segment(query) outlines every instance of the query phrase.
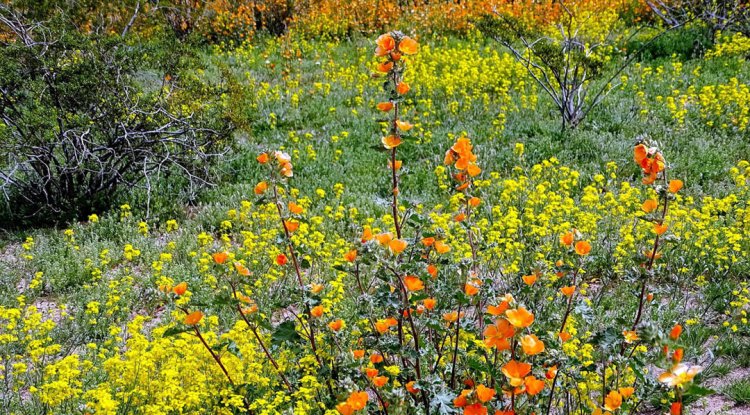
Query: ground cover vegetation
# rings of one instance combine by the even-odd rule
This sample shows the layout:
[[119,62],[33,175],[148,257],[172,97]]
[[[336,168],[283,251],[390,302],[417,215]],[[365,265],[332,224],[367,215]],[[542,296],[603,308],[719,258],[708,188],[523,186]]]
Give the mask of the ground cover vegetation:
[[0,178],[4,196],[0,261],[0,412],[12,414],[468,414],[747,414],[750,397],[750,206],[750,43],[746,2],[678,1],[299,1],[60,1],[6,1],[0,2]]

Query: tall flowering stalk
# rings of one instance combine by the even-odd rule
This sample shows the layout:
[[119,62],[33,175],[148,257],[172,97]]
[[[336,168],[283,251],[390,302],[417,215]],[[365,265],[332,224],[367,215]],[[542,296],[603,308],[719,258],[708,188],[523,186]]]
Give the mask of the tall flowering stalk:
[[653,274],[653,269],[656,261],[661,258],[660,247],[668,230],[666,218],[670,201],[674,199],[676,193],[682,188],[683,184],[681,180],[669,180],[667,164],[663,155],[656,145],[649,145],[650,143],[643,141],[636,144],[634,148],[634,160],[641,168],[644,176],[642,180],[643,184],[654,189],[657,195],[657,199],[648,199],[643,202],[642,209],[645,214],[642,218],[653,223],[654,243],[642,253],[645,260],[643,267],[644,273],[641,280],[641,284],[638,307],[631,330],[635,331],[642,318],[643,310],[646,302],[649,277]]
[[390,151],[389,167],[391,171],[392,191],[392,212],[397,239],[401,239],[401,226],[398,207],[399,181],[398,172],[402,163],[397,157],[397,147],[402,144],[403,138],[402,133],[410,130],[414,125],[399,118],[400,106],[404,96],[411,89],[403,80],[403,76],[406,66],[402,56],[416,54],[418,50],[418,42],[398,31],[382,34],[376,41],[377,46],[375,52],[375,56],[386,59],[380,62],[377,67],[378,72],[385,74],[386,80],[383,84],[383,88],[389,100],[377,103],[377,109],[390,115],[388,133],[381,140],[384,147]]

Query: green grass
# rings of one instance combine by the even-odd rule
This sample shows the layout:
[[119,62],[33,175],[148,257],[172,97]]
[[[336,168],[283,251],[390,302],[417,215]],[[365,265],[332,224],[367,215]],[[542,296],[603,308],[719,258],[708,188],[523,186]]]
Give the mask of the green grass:
[[750,404],[750,378],[746,378],[737,381],[724,388],[722,393],[734,401],[738,404]]

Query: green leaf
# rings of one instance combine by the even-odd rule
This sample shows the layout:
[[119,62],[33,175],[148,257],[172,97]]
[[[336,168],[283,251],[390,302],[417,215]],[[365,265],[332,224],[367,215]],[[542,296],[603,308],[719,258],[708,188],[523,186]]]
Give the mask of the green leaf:
[[285,343],[293,343],[297,342],[301,340],[301,336],[297,333],[294,321],[287,321],[278,325],[275,329],[272,335],[272,343],[275,345],[279,345]]
[[192,331],[192,327],[188,326],[181,325],[179,326],[175,326],[171,327],[164,332],[162,336],[163,337],[171,337],[187,332]]

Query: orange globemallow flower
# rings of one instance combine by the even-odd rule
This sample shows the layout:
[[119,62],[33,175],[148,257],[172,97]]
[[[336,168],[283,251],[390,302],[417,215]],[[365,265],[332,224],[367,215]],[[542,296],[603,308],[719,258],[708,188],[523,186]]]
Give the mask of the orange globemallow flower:
[[494,397],[496,393],[495,389],[489,388],[481,384],[477,386],[476,391],[477,398],[484,403],[488,402]]
[[324,310],[323,306],[319,305],[314,307],[310,310],[311,317],[312,316],[318,318],[322,316],[324,312]]
[[569,232],[565,234],[564,234],[560,237],[560,241],[562,245],[570,246],[573,244],[575,235],[574,236],[574,232]]
[[266,153],[260,153],[256,158],[256,159],[259,163],[264,164],[268,162],[269,160],[269,155]]
[[243,276],[249,276],[252,274],[250,270],[245,266],[241,263],[236,261],[234,263],[235,271],[236,269],[237,273]]
[[682,403],[680,402],[673,402],[670,407],[670,415],[681,415],[682,411]]
[[537,338],[537,336],[533,334],[525,336],[521,338],[521,343],[523,351],[528,355],[535,355],[541,353],[545,350],[545,346],[543,342]]
[[376,40],[376,46],[375,54],[380,57],[385,56],[395,49],[396,45],[395,39],[391,35],[389,32],[380,36]]
[[367,392],[353,392],[349,397],[346,402],[349,405],[356,411],[364,409],[369,399],[369,396]]
[[364,357],[365,351],[366,350],[360,349],[354,349],[356,350],[352,350],[352,354],[355,359],[361,359]]
[[414,394],[418,393],[419,391],[420,390],[416,387],[415,386],[415,381],[409,381],[405,386],[405,387],[409,393]]
[[377,109],[383,112],[387,112],[393,109],[394,106],[392,102],[388,101],[389,102],[381,102],[377,104]]
[[683,181],[678,179],[674,179],[676,180],[671,180],[669,183],[669,191],[672,193],[676,193],[683,188]]
[[429,275],[433,278],[436,278],[438,273],[438,269],[436,265],[431,264],[427,266],[426,270]]
[[515,361],[517,360],[511,360],[502,367],[502,373],[509,379],[511,386],[517,387],[521,386],[524,382],[524,377],[530,373],[531,369],[531,365],[526,363]]
[[357,256],[357,250],[350,250],[344,255],[344,259],[348,262],[353,262],[356,260]]
[[567,287],[563,287],[559,290],[563,293],[562,294],[568,297],[572,296],[575,291],[576,287],[577,286],[565,286]]
[[522,276],[522,278],[525,284],[529,286],[533,285],[536,281],[537,279],[537,275],[535,274],[529,274],[531,275],[526,275]]
[[409,123],[411,122],[398,120],[397,119],[396,124],[399,130],[404,131],[408,131],[412,129],[413,128],[413,124]]
[[411,38],[405,35],[398,44],[398,49],[403,53],[407,55],[412,55],[418,53],[418,42]]
[[436,304],[436,300],[433,298],[427,298],[423,300],[423,302],[424,306],[429,310],[433,310]]
[[653,199],[646,199],[648,200],[644,201],[641,207],[642,210],[647,213],[650,213],[654,211],[658,208],[658,204],[657,200]]
[[502,301],[498,306],[490,305],[487,308],[487,313],[496,316],[504,314],[505,312],[509,307],[509,303],[506,301]]
[[634,151],[634,159],[636,163],[640,165],[641,164],[643,160],[647,159],[648,155],[648,147],[647,147],[643,144],[639,144],[635,146]]
[[681,325],[679,324],[675,324],[671,330],[670,333],[670,338],[673,340],[677,340],[681,334],[683,329]]
[[373,378],[372,379],[373,385],[376,387],[381,387],[385,386],[388,382],[388,377],[384,376],[377,376]]
[[288,208],[291,213],[296,214],[301,214],[304,212],[304,208],[294,202],[289,202],[288,204]]
[[180,296],[184,295],[187,290],[187,283],[185,282],[181,282],[173,288],[173,292],[177,295]]
[[628,398],[633,395],[634,391],[634,387],[622,387],[618,389],[618,391],[623,397],[624,398]]
[[481,281],[477,279],[474,280],[466,283],[464,287],[464,290],[467,296],[474,296],[478,294],[479,292],[479,286],[481,285]]
[[376,354],[372,354],[369,359],[374,364],[380,363],[383,362],[384,359],[382,355],[378,353],[374,353]]
[[410,275],[405,277],[404,277],[403,281],[405,286],[408,291],[419,291],[424,289],[424,285],[421,279],[416,276]]
[[186,315],[184,322],[187,325],[196,325],[202,320],[204,315],[201,311],[195,311],[191,313]]
[[287,264],[288,260],[288,258],[282,253],[283,254],[279,254],[276,258],[276,264],[280,266],[283,266]]
[[463,415],[487,415],[488,412],[486,407],[484,406],[480,403],[473,403],[475,404],[465,405]]
[[386,149],[392,149],[399,146],[402,142],[401,138],[395,135],[389,135],[384,137],[380,140]]
[[635,341],[639,340],[639,336],[635,330],[624,330],[623,333],[622,333],[626,343],[631,343]]
[[493,325],[488,325],[483,332],[484,340],[487,347],[496,348],[499,350],[510,350],[510,345],[507,339],[511,337],[515,334],[515,330],[511,324],[505,319],[497,319]]
[[218,252],[211,255],[215,263],[220,264],[224,264],[228,258],[230,256],[225,252]]
[[441,241],[436,240],[434,243],[434,247],[437,253],[440,254],[444,254],[448,252],[451,250],[450,246]]
[[254,189],[254,193],[257,195],[259,195],[264,194],[268,187],[268,185],[265,181],[261,181],[256,185]]
[[545,384],[544,380],[540,380],[532,375],[525,377],[524,382],[525,387],[526,391],[529,395],[533,396],[539,393],[545,388]]
[[298,221],[288,220],[289,221],[285,220],[284,225],[288,232],[292,233],[296,231],[299,227],[300,225]]
[[534,315],[523,307],[519,307],[518,309],[514,309],[506,310],[506,316],[508,320],[514,327],[521,328],[529,327],[533,323],[534,319]]
[[392,253],[396,254],[400,254],[401,253],[405,250],[408,245],[409,244],[405,241],[401,239],[392,239],[388,244],[388,246]]
[[328,326],[332,331],[337,332],[341,330],[344,326],[344,321],[340,319],[339,319],[329,323]]
[[393,62],[387,61],[378,64],[377,69],[380,72],[386,73],[390,71],[393,67]]
[[619,392],[615,391],[610,391],[608,395],[605,398],[605,409],[609,411],[614,411],[620,408],[622,404],[622,397]]
[[399,82],[396,87],[396,92],[397,90],[398,94],[403,95],[407,93],[410,89],[409,85],[408,84],[404,82]]
[[580,241],[575,244],[575,250],[578,255],[583,256],[587,255],[591,250],[591,246],[589,242],[585,241]]
[[481,200],[479,197],[471,197],[468,202],[469,206],[474,207],[480,206]]
[[658,235],[663,235],[668,229],[668,225],[664,224],[660,224],[656,223],[653,228],[654,232]]

